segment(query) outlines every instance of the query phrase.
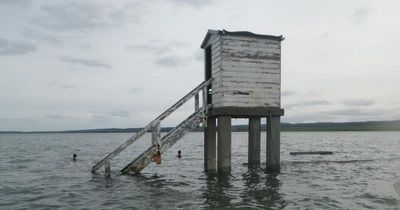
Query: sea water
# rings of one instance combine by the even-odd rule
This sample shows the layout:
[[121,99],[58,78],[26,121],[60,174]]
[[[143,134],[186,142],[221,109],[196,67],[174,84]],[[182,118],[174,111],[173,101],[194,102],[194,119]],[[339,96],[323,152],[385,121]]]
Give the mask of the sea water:
[[[0,134],[0,209],[227,209],[400,209],[400,196],[395,189],[395,184],[400,181],[400,132],[282,132],[281,137],[281,172],[277,174],[265,173],[265,133],[262,134],[261,160],[263,164],[260,169],[249,170],[246,165],[247,157],[248,134],[244,132],[232,133],[232,172],[228,175],[212,175],[203,172],[203,133],[190,133],[164,154],[161,165],[151,164],[137,176],[120,175],[119,171],[151,144],[149,134],[111,161],[112,174],[110,178],[105,178],[102,168],[99,174],[93,175],[90,172],[91,167],[133,134],[126,133],[87,134]],[[333,151],[333,155],[301,155],[291,156],[289,152],[302,151],[321,151]],[[176,158],[177,150],[182,150],[182,159]],[[73,153],[78,154],[77,161],[72,160]]]

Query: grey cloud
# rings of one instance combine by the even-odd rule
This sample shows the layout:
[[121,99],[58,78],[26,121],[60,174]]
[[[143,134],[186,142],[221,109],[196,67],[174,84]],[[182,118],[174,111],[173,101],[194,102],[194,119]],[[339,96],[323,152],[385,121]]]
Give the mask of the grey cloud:
[[29,42],[21,41],[11,41],[4,39],[0,38],[0,55],[18,55],[25,54],[36,51],[37,50],[37,46]]
[[160,66],[167,67],[174,67],[186,64],[187,63],[187,59],[183,58],[181,58],[170,56],[165,56],[155,61],[155,64]]
[[116,111],[106,112],[92,111],[91,114],[91,121],[98,123],[109,121],[116,118],[120,119],[123,118],[128,118],[132,117],[132,113],[130,111],[126,110],[114,110]]
[[201,7],[209,5],[210,5],[214,2],[211,0],[172,0],[170,1],[178,4],[191,6],[196,7]]
[[90,29],[108,27],[112,27],[121,24],[124,17],[124,10],[116,10],[110,7],[104,7],[99,4],[92,3],[81,1],[74,1],[70,2],[65,2],[58,4],[50,4],[41,6],[41,10],[43,13],[43,15],[32,19],[33,23],[40,27],[50,30],[61,31],[86,31]]
[[294,95],[297,93],[295,91],[291,90],[286,90],[282,91],[282,96],[289,96]]
[[118,111],[114,111],[110,113],[110,116],[115,117],[120,117],[127,118],[131,117],[131,113],[127,110],[116,110]]
[[316,101],[311,101],[303,102],[302,105],[305,106],[321,105],[328,105],[331,103],[325,100],[314,100]]
[[144,89],[139,87],[135,87],[130,89],[127,91],[130,93],[138,93],[143,91]]
[[204,59],[204,55],[202,51],[196,51],[194,54],[194,56],[195,60],[199,61],[203,61]]
[[162,54],[167,53],[172,51],[170,47],[166,46],[159,46],[155,44],[151,44],[147,43],[148,44],[130,45],[126,46],[126,49],[131,52],[141,52],[146,51],[144,52],[149,52],[157,54]]
[[53,113],[51,114],[49,114],[45,115],[45,118],[50,119],[70,119],[71,117],[63,115],[64,114]]
[[353,22],[356,24],[361,24],[365,22],[369,16],[370,14],[370,10],[367,8],[359,8],[355,10],[352,16]]
[[1,4],[9,5],[11,6],[26,7],[31,5],[32,4],[31,0],[1,0],[0,3]]
[[374,104],[375,102],[371,100],[364,100],[360,99],[358,100],[343,100],[342,103],[347,106],[370,106]]
[[55,87],[61,89],[65,89],[65,90],[69,89],[73,89],[77,87],[72,85],[71,85],[56,81],[54,81],[47,84],[51,87]]
[[352,108],[348,108],[346,109],[342,109],[330,111],[325,112],[325,113],[334,115],[347,116],[376,116],[380,115],[384,112],[386,111],[382,110],[377,110],[379,109],[371,110],[362,109]]
[[128,45],[127,44],[126,49],[131,52],[143,52],[153,53],[158,55],[160,54],[173,53],[175,49],[179,48],[183,48],[189,46],[187,43],[179,41],[173,41],[165,43],[164,43],[159,40],[152,40],[147,43],[135,45]]
[[323,105],[327,105],[331,104],[331,103],[325,100],[315,100],[313,101],[307,101],[299,103],[285,105],[284,107],[288,109],[290,109],[296,107],[305,107],[310,106]]
[[364,109],[348,108],[343,109],[338,109],[326,111],[301,112],[299,113],[289,114],[285,115],[282,120],[285,122],[295,122],[299,123],[306,122],[336,122],[355,121],[388,119],[388,112],[392,117],[395,112],[389,110],[379,109]]
[[180,56],[176,55],[174,51],[179,48],[183,48],[189,46],[187,43],[179,41],[173,41],[165,43],[159,40],[152,40],[147,43],[136,45],[129,45],[125,47],[129,51],[138,53],[139,52],[146,52],[156,56],[160,58],[155,61],[156,66],[157,65],[167,67],[173,67],[178,66],[184,64],[186,64],[188,60],[187,58],[183,58]]
[[290,114],[286,114],[282,119],[283,122],[296,123],[300,123],[319,122],[323,122],[332,121],[336,119],[334,117],[330,115],[325,113],[314,112],[312,113],[308,113]]
[[65,43],[62,40],[53,35],[48,34],[44,32],[35,29],[29,28],[22,31],[21,34],[22,35],[27,38],[37,41],[45,42],[51,44],[59,46],[61,46]]
[[112,68],[111,65],[108,64],[104,62],[96,60],[90,59],[85,59],[73,57],[62,57],[61,60],[67,63],[83,65],[84,66],[92,67],[107,68]]

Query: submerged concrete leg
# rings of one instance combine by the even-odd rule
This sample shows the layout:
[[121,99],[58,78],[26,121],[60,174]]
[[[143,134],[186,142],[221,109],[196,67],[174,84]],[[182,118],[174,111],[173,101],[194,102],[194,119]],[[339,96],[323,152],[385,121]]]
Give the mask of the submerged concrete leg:
[[206,172],[216,172],[217,165],[216,164],[216,118],[214,117],[209,117],[207,120],[207,127],[204,128],[204,168]]
[[280,116],[270,116],[268,117],[267,118],[267,138],[266,151],[267,171],[274,172],[279,172],[280,170]]
[[250,117],[249,119],[248,134],[249,134],[248,139],[248,167],[251,168],[255,168],[259,166],[260,164],[260,151],[261,131],[261,121],[260,117]]
[[229,172],[230,172],[231,168],[231,117],[229,116],[219,116],[218,119],[218,148],[217,146],[218,151],[217,155],[218,159],[217,161],[218,173]]

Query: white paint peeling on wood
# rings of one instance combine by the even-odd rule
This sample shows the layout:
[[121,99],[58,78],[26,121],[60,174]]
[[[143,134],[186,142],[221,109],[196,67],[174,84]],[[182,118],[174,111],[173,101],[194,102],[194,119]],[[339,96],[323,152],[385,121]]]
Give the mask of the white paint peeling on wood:
[[272,39],[256,37],[233,36],[216,34],[208,40],[212,48],[212,76],[214,79],[212,83],[212,98],[214,107],[232,106],[241,107],[280,107],[281,96],[280,92],[281,88],[281,75],[280,71],[281,67],[281,45],[280,41]]

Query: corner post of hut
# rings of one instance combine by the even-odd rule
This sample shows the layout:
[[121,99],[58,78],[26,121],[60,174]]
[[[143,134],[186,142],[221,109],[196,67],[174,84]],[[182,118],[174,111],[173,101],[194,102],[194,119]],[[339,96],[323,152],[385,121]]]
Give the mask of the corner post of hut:
[[208,30],[200,48],[204,49],[205,67],[205,80],[213,79],[211,83],[207,88],[207,94],[203,94],[203,100],[206,99],[209,108],[206,112],[207,126],[204,130],[204,163],[206,171],[215,170],[222,172],[231,171],[231,147],[232,141],[231,136],[231,118],[245,118],[249,119],[248,152],[248,161],[249,167],[259,167],[260,163],[261,127],[261,118],[267,117],[267,169],[280,170],[280,117],[284,115],[281,106],[281,46],[282,36],[256,34],[245,31],[230,32],[225,30]]

